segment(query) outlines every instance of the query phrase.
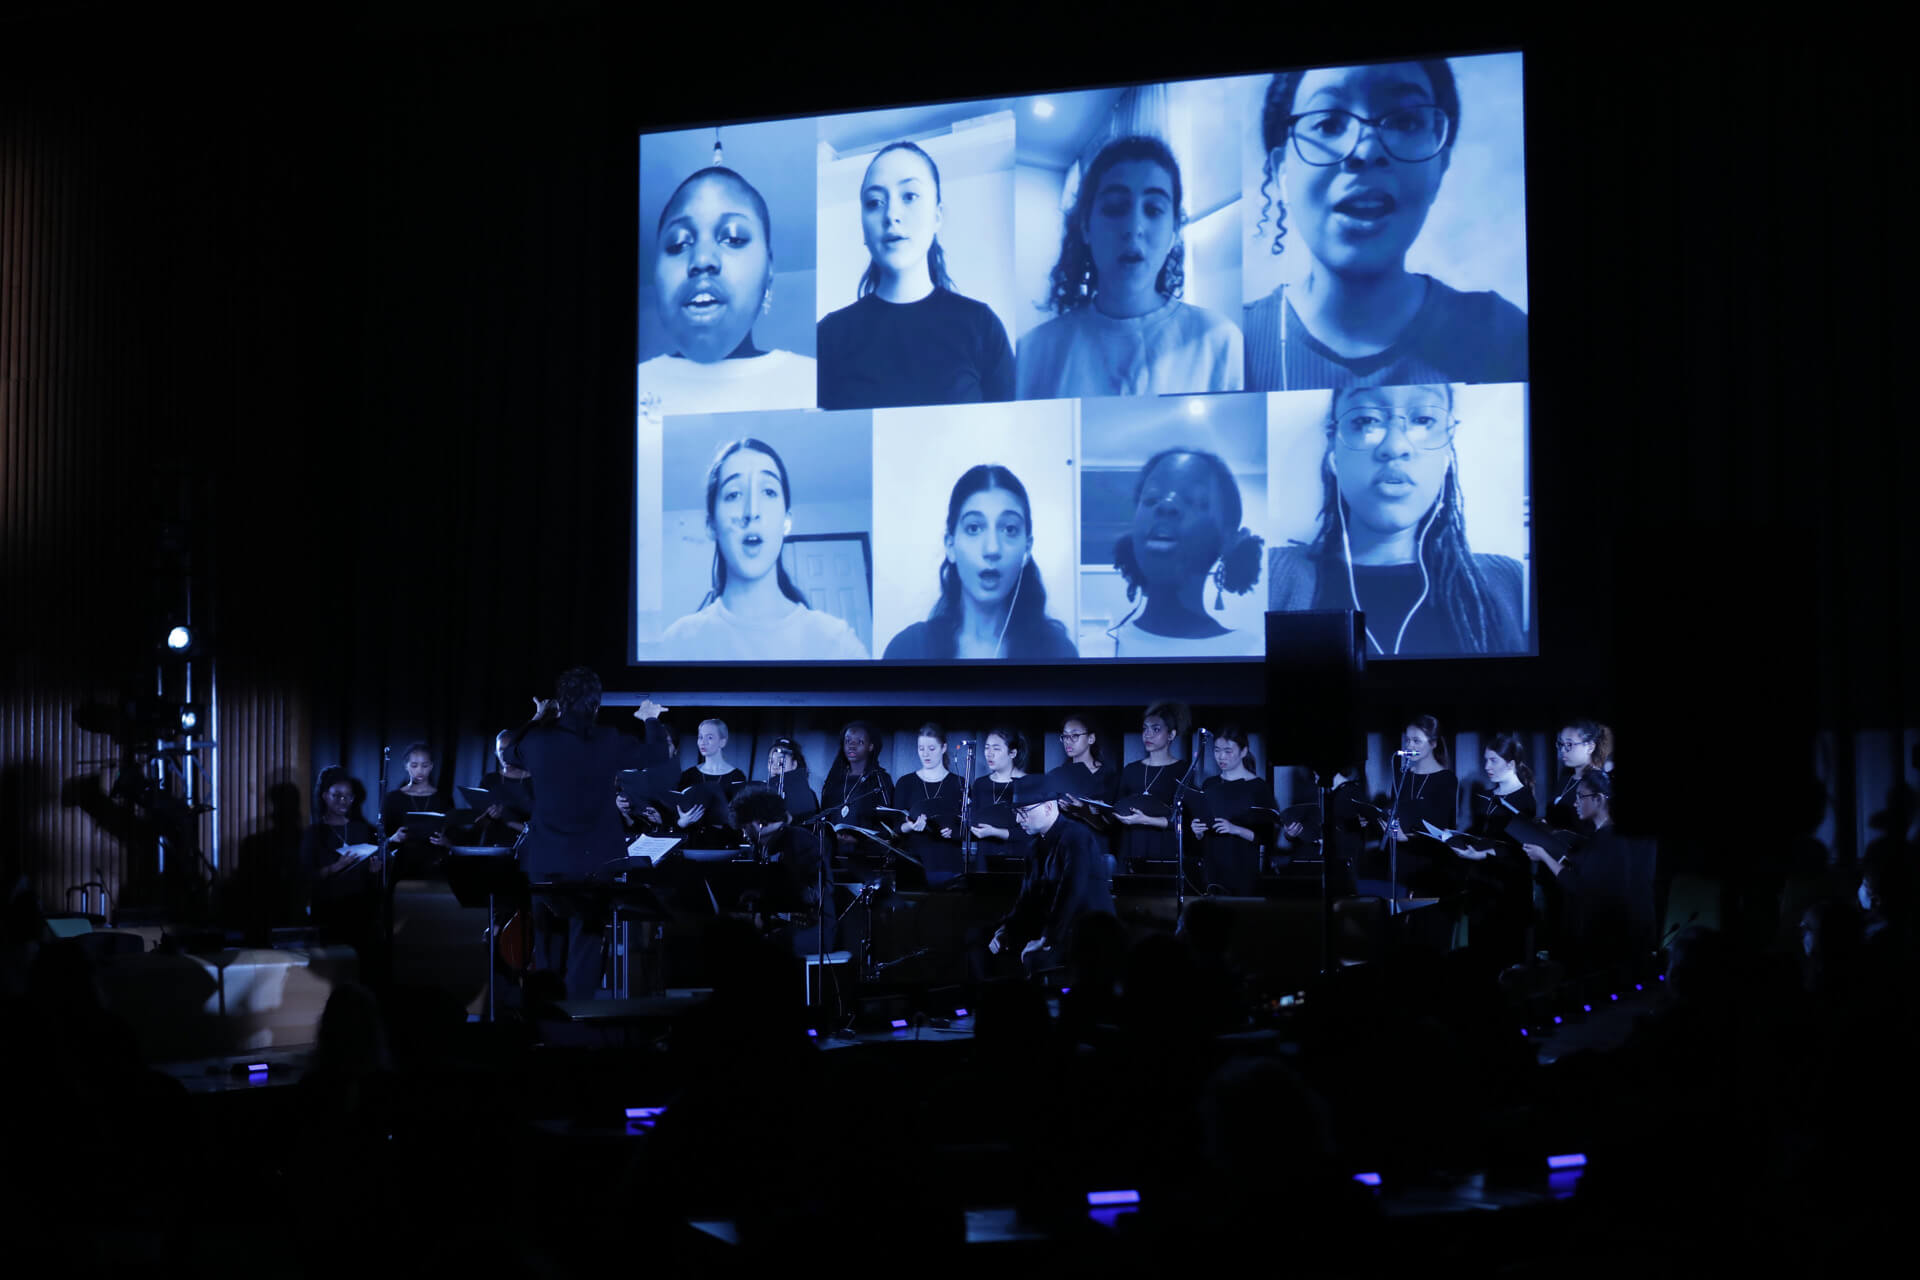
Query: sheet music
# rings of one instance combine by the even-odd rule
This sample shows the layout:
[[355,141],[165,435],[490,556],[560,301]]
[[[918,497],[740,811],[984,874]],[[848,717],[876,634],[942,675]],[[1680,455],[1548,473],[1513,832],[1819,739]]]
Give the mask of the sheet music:
[[632,858],[646,858],[652,863],[656,865],[665,854],[682,843],[680,838],[642,835],[634,839],[628,846],[627,857]]
[[340,850],[340,857],[342,862],[351,862],[366,858],[379,852],[379,846],[372,844],[356,844],[343,846]]

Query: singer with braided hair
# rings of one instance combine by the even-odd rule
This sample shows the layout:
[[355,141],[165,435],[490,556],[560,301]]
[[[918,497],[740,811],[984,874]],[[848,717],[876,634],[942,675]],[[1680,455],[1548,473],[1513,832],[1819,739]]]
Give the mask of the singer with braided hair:
[[1224,608],[1224,592],[1244,595],[1253,589],[1260,576],[1263,539],[1241,524],[1244,509],[1239,484],[1228,464],[1217,454],[1201,448],[1172,447],[1152,455],[1139,472],[1134,491],[1134,510],[1130,528],[1116,540],[1113,562],[1127,584],[1127,600],[1137,605],[1107,633],[1112,648],[1084,655],[1127,659],[1169,656],[1256,656],[1264,653],[1264,633],[1250,628],[1236,631],[1216,620],[1207,609],[1207,591],[1212,588],[1215,611]]
[[1321,466],[1323,502],[1316,534],[1310,543],[1275,547],[1269,554],[1269,610],[1353,609],[1366,615],[1368,653],[1374,656],[1474,655],[1529,652],[1524,609],[1525,578],[1519,560],[1471,551],[1466,534],[1464,499],[1453,438],[1459,425],[1451,383],[1335,391],[1330,398]]

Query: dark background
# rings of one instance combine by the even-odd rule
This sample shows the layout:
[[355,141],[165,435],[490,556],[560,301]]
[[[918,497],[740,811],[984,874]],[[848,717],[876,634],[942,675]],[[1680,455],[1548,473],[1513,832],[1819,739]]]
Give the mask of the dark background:
[[[221,654],[223,829],[233,840],[266,818],[265,786],[344,758],[372,777],[380,743],[452,742],[461,779],[478,771],[477,745],[575,661],[600,669],[609,688],[852,703],[847,673],[635,671],[625,667],[636,271],[635,136],[640,129],[1393,56],[1526,49],[1538,660],[1374,664],[1363,702],[1389,732],[1411,706],[1459,723],[1553,726],[1585,712],[1619,725],[1637,771],[1675,792],[1767,805],[1772,781],[1810,775],[1811,731],[1826,728],[1836,807],[1861,750],[1878,751],[1877,776],[1902,777],[1900,727],[1916,724],[1913,488],[1920,458],[1899,386],[1875,385],[1901,342],[1906,178],[1898,65],[1871,40],[1828,51],[1793,36],[1739,46],[1646,28],[1561,31],[1553,16],[1497,27],[1441,11],[1387,31],[1373,16],[1222,15],[1178,34],[1179,11],[1114,23],[916,10],[880,36],[851,9],[772,18],[659,8],[639,17],[593,4],[406,2],[238,21],[222,6],[144,14],[88,3],[14,12],[0,43],[0,503],[10,691],[0,691],[0,748],[14,840],[76,846],[59,875],[91,865],[97,839],[51,798],[99,745],[70,727],[73,707],[151,669],[155,558],[163,516],[190,541],[198,610]],[[861,669],[862,700],[1133,705],[1164,691],[1215,704],[1258,701],[1259,672],[1212,666],[1172,674],[1008,669],[985,695],[976,670]]]

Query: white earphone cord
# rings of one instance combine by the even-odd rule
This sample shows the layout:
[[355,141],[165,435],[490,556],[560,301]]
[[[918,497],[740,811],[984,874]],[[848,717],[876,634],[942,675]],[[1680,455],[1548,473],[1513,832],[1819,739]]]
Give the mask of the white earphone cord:
[[1024,570],[1027,564],[1027,556],[1023,553],[1021,566],[1016,577],[1016,585],[1009,603],[1009,607],[996,643],[993,659],[998,659],[1017,602],[1021,584],[1024,577]]
[[[1437,515],[1438,505],[1437,501],[1422,522],[1416,536],[1417,558],[1422,578],[1422,591],[1405,616],[1396,635],[1396,643],[1393,653],[1398,657],[1404,638],[1404,634],[1414,615],[1423,604],[1429,593],[1430,581],[1424,562],[1424,535],[1431,521]],[[1339,514],[1344,554],[1351,598],[1356,611],[1364,612],[1357,596],[1349,538],[1344,513],[1345,501],[1336,496],[1336,508]],[[1385,657],[1386,652],[1368,627],[1365,634],[1378,653]]]

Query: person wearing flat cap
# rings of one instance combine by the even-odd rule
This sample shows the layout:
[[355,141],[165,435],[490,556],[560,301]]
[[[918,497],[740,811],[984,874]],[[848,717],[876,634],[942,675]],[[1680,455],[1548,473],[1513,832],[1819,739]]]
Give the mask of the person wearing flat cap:
[[992,954],[1016,948],[1029,974],[1063,966],[1071,950],[1073,932],[1088,913],[1113,913],[1110,858],[1098,836],[1084,824],[1062,815],[1059,802],[1065,795],[1056,781],[1041,773],[1017,778],[1012,799],[1015,819],[1035,842],[1028,872],[1019,897],[987,947]]

